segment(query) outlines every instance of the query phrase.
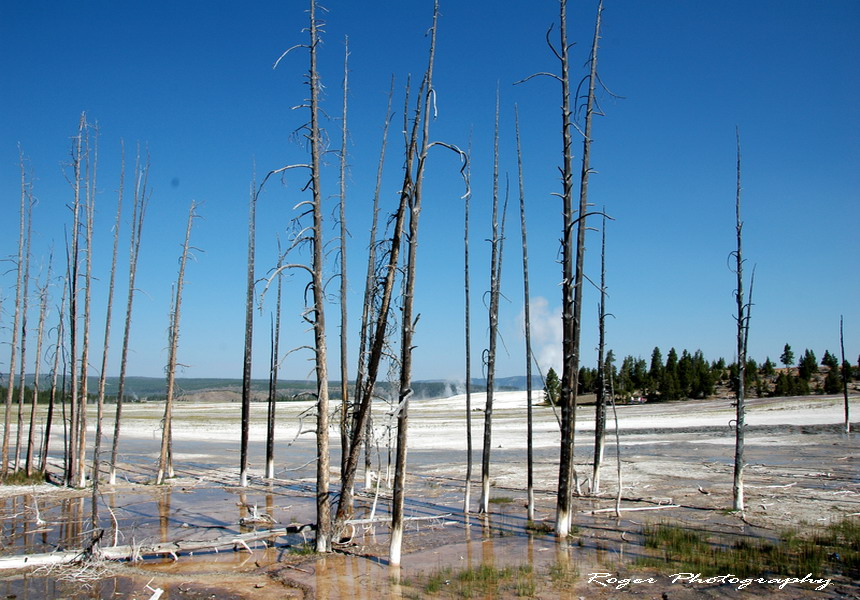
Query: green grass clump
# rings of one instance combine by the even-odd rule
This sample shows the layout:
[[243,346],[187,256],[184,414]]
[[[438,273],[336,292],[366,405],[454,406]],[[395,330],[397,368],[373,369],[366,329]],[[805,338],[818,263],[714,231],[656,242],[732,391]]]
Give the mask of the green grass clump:
[[492,497],[488,500],[490,504],[508,504],[513,502],[513,498],[504,496],[498,497]]
[[712,575],[730,572],[742,576],[751,576],[764,574],[791,575],[799,573],[821,573],[840,574],[850,578],[860,578],[860,523],[847,519],[810,532],[794,530],[784,531],[777,540],[746,538],[734,541],[722,539],[713,542],[699,532],[672,525],[645,526],[645,546],[655,551],[653,556],[637,560],[637,566],[664,570],[680,570]]
[[443,567],[427,575],[423,581],[423,592],[429,595],[441,595],[454,598],[474,598],[495,597],[512,593],[518,597],[534,597],[538,585],[531,565],[498,568],[492,565],[482,564],[477,566],[456,571],[449,567]]
[[317,553],[313,544],[305,542],[297,546],[291,546],[289,550],[291,554],[301,556],[306,556],[313,555]]
[[46,481],[46,474],[41,471],[34,471],[29,477],[24,470],[19,470],[8,474],[0,480],[0,484],[13,486],[28,485],[35,485],[43,483]]

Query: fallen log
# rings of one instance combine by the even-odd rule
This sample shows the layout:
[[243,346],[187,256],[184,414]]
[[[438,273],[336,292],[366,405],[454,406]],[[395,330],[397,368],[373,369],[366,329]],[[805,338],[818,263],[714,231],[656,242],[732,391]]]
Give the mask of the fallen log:
[[[104,547],[90,553],[94,556],[107,560],[128,560],[137,561],[147,556],[160,555],[169,555],[176,558],[178,554],[203,550],[216,550],[226,547],[236,548],[240,546],[249,551],[248,542],[274,538],[288,533],[288,528],[280,528],[226,536],[210,540],[183,541]],[[0,557],[0,571],[79,562],[87,558],[88,552],[83,550]]]
[[649,510],[656,510],[674,508],[680,508],[681,506],[677,504],[663,504],[663,505],[640,507],[624,507],[616,509],[616,507],[582,511],[583,513],[592,514],[617,511],[622,512],[642,511]]

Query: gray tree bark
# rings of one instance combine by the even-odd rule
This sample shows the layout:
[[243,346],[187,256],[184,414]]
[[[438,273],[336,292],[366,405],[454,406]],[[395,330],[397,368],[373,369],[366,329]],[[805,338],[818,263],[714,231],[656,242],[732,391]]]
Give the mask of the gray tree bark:
[[141,163],[140,151],[138,147],[135,166],[135,176],[129,254],[129,278],[123,339],[121,354],[117,398],[109,475],[109,481],[111,485],[115,484],[118,456],[118,448],[121,429],[121,421],[124,398],[128,351],[130,343],[130,334],[137,264],[139,255],[142,229],[148,197],[147,183],[148,183],[149,160],[148,155],[145,164]]
[[524,325],[526,368],[527,413],[527,519],[534,520],[534,484],[533,461],[533,425],[532,380],[532,362],[530,316],[530,303],[527,240],[526,216],[525,207],[525,195],[518,110],[515,106],[515,119],[517,154],[522,246],[524,298]]
[[173,406],[179,333],[182,295],[186,265],[190,247],[190,236],[195,215],[196,204],[192,202],[189,209],[184,243],[182,252],[171,314],[168,353],[166,398],[159,463],[156,479],[157,486],[163,484],[166,477],[172,477],[173,470],[172,461],[172,410]]

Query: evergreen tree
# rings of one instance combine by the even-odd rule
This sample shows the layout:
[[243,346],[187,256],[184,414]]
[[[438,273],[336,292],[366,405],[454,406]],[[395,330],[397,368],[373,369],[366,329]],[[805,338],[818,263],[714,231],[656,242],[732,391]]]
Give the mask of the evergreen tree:
[[545,404],[552,405],[556,405],[560,394],[560,381],[555,370],[551,367],[548,372],[545,381],[544,391],[545,395]]
[[809,382],[810,378],[818,371],[818,362],[812,350],[806,349],[798,365],[798,376],[803,380]]
[[824,392],[827,394],[836,394],[842,392],[842,378],[840,374],[839,369],[834,367],[829,369],[828,373],[824,381]]
[[655,396],[659,389],[662,377],[664,367],[663,366],[662,354],[659,347],[655,347],[652,352],[650,366],[648,373],[647,383],[646,387],[647,395],[651,396]]
[[780,358],[781,363],[787,368],[794,364],[794,354],[789,344],[787,342],[784,347],[784,350]]
[[838,369],[839,365],[838,359],[831,353],[827,350],[825,350],[825,354],[821,361],[821,365],[827,367],[832,370]]
[[768,377],[768,378],[773,376],[775,372],[775,365],[768,356],[765,362],[762,366],[761,373],[764,377]]
[[785,372],[783,371],[778,374],[772,395],[780,397],[783,396],[789,396],[794,395],[794,378]]

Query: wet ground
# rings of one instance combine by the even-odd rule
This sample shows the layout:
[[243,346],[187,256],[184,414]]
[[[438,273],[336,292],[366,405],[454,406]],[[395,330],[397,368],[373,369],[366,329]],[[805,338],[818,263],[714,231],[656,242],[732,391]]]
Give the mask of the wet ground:
[[[691,404],[623,408],[632,426],[622,428],[621,455],[624,509],[619,520],[611,510],[618,481],[612,431],[608,439],[601,484],[602,498],[576,498],[575,535],[563,546],[552,535],[531,530],[525,517],[525,451],[516,436],[504,432],[523,428],[520,414],[497,408],[498,430],[492,456],[493,505],[487,517],[462,513],[464,452],[439,437],[437,449],[425,436],[435,430],[447,435],[461,416],[424,406],[415,412],[414,447],[410,452],[406,517],[419,518],[408,522],[402,569],[396,574],[387,564],[388,533],[386,524],[357,525],[351,538],[325,559],[306,554],[303,534],[290,534],[240,547],[138,561],[36,569],[30,572],[0,573],[0,598],[35,600],[44,598],[149,599],[161,588],[161,599],[246,598],[316,598],[325,600],[393,598],[451,597],[456,572],[481,565],[529,567],[528,573],[494,597],[587,598],[724,598],[860,598],[859,584],[838,578],[821,591],[808,584],[793,584],[780,591],[775,584],[753,584],[741,591],[734,584],[675,584],[667,574],[637,570],[634,560],[647,554],[642,535],[644,523],[671,522],[702,531],[717,540],[774,536],[785,527],[811,528],[860,515],[860,444],[856,435],[845,436],[837,425],[788,418],[751,426],[747,440],[746,511],[743,517],[729,513],[734,435],[728,427],[712,424],[678,427],[672,418],[689,415]],[[138,428],[122,441],[123,466],[120,484],[102,487],[99,502],[100,525],[108,532],[102,545],[216,539],[253,530],[239,521],[266,514],[274,521],[257,527],[283,527],[314,522],[313,436],[296,436],[297,428],[285,417],[276,480],[262,480],[258,469],[249,488],[236,488],[238,456],[231,432],[232,410],[220,408],[212,419],[225,435],[198,435],[192,426],[184,436],[179,425],[174,452],[177,478],[165,486],[153,486],[156,445],[152,433]],[[0,491],[0,555],[14,555],[80,548],[91,536],[91,493],[45,485]],[[553,521],[558,454],[554,439],[544,439],[535,452],[537,520]],[[391,494],[382,484],[378,498],[358,484],[357,517],[386,516]],[[587,492],[592,439],[586,431],[577,440],[577,460],[583,491]],[[427,590],[426,579],[450,568],[452,574],[436,593]],[[373,459],[384,478],[388,457],[385,450]],[[157,419],[157,410],[139,407],[138,420]],[[252,442],[251,457],[264,455],[261,440]],[[545,410],[539,419],[550,432],[553,416]],[[618,583],[602,586],[612,578],[633,580],[617,590]],[[480,490],[475,482],[472,489],[474,506]],[[591,582],[591,573],[609,574]]]

